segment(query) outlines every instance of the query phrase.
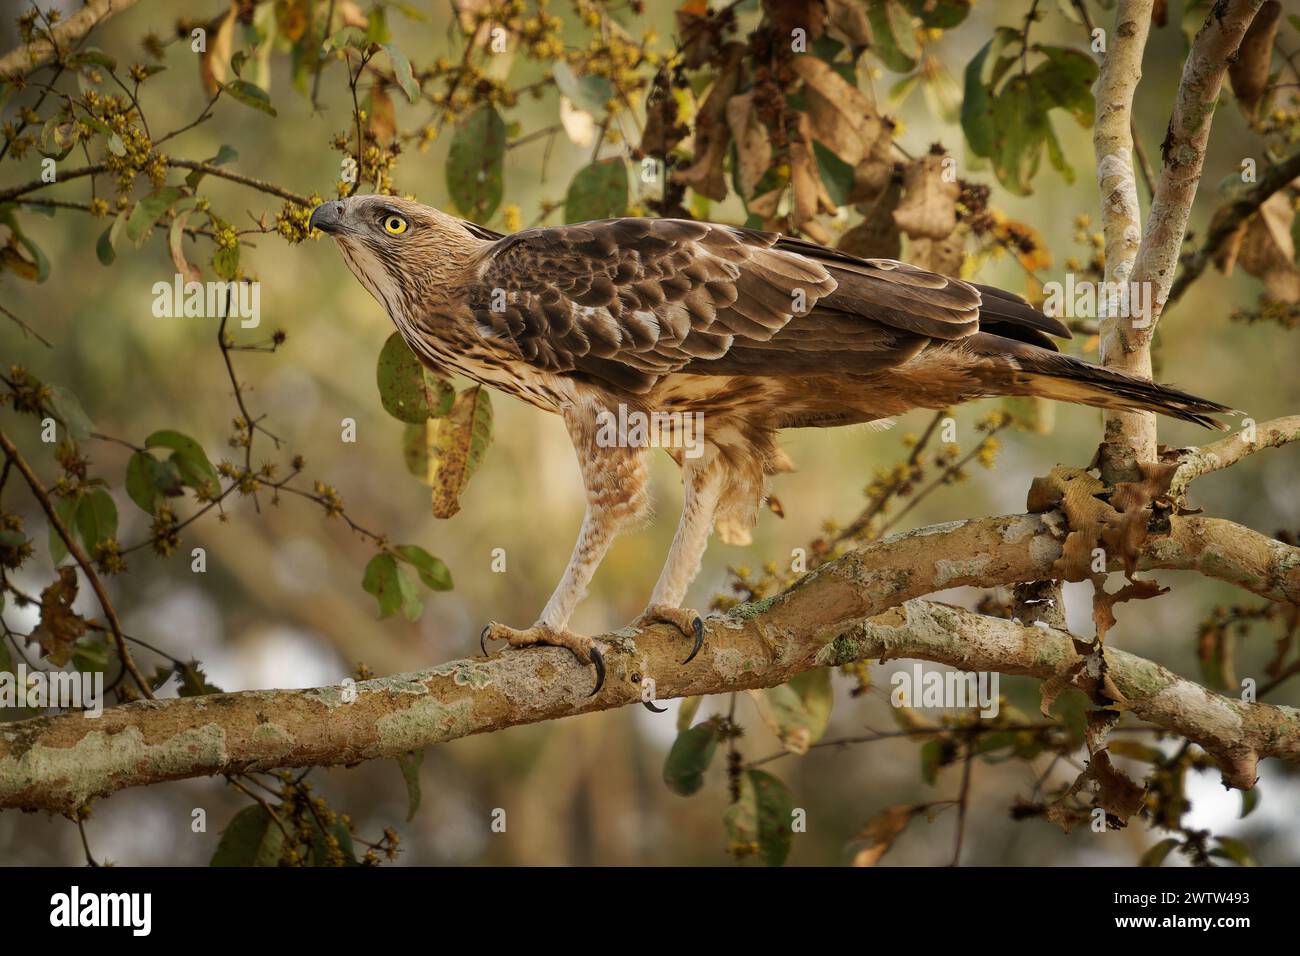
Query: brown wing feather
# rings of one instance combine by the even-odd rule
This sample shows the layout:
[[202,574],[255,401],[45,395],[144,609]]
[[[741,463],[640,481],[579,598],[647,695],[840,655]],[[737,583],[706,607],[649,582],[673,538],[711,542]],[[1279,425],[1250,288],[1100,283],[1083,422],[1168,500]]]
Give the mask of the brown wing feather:
[[508,343],[524,360],[549,371],[581,373],[636,392],[647,391],[657,378],[697,361],[723,357],[737,339],[760,343],[770,339],[792,320],[799,290],[809,307],[836,287],[824,268],[815,262],[773,251],[728,228],[690,221],[629,218],[523,231],[485,248],[467,302],[480,333]]
[[678,371],[699,374],[802,374],[819,371],[871,372],[905,362],[932,342],[957,341],[985,329],[1013,339],[1051,347],[1045,332],[1069,335],[1067,329],[1015,296],[891,260],[865,259],[778,234],[683,220],[626,218],[528,230],[502,238],[485,248],[467,299],[478,332],[508,344],[523,360],[548,371],[584,375],[633,392],[647,392],[660,377]]

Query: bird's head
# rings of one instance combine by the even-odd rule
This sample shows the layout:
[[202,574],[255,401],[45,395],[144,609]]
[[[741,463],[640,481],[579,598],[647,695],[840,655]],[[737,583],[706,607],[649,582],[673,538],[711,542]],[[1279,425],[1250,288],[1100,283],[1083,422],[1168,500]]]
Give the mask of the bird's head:
[[313,210],[308,225],[333,237],[351,271],[395,319],[419,314],[431,305],[430,296],[444,288],[480,243],[454,218],[417,202],[388,195],[362,195],[324,202]]

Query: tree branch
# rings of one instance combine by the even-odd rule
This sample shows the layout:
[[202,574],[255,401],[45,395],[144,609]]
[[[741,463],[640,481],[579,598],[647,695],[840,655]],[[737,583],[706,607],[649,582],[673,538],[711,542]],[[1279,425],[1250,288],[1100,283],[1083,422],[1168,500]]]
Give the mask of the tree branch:
[[[243,185],[306,207],[312,207],[310,198],[282,188],[272,183],[204,162],[167,157],[166,166],[197,171]],[[35,191],[84,177],[97,175],[108,170],[107,164],[93,164],[61,172],[57,184],[38,179],[0,191],[0,202],[11,201]]]
[[[1095,95],[1096,107],[1094,142],[1104,241],[1105,279],[1109,282],[1128,282],[1137,255],[1141,234],[1140,211],[1133,162],[1132,107],[1136,89],[1142,75],[1141,65],[1150,26],[1153,0],[1121,0],[1117,8],[1115,31],[1099,73]],[[1119,316],[1103,316],[1102,356],[1107,355],[1106,338],[1113,335]]]
[[[1300,763],[1300,709],[1239,701],[1213,692],[1153,662],[1119,649],[1106,649],[1107,672],[1138,718],[1194,740],[1219,762],[1227,785],[1246,790],[1254,787],[1258,759],[1269,756]],[[1078,660],[1071,634],[1052,628],[1030,626],[932,602],[912,601],[863,622],[840,641],[862,640],[863,658],[916,658],[941,661],[968,671],[995,671],[1049,679]]]
[[1235,233],[1242,223],[1257,211],[1272,195],[1285,188],[1300,176],[1300,150],[1280,162],[1271,165],[1257,183],[1242,196],[1220,207],[1212,218],[1210,228],[1199,250],[1194,254],[1184,258],[1180,273],[1170,290],[1167,305],[1177,300],[1202,273],[1228,239]]
[[1255,425],[1253,441],[1246,441],[1244,430],[1224,439],[1201,447],[1177,450],[1176,456],[1183,462],[1170,480],[1169,494],[1179,496],[1195,478],[1230,467],[1254,452],[1283,445],[1300,439],[1300,416],[1289,416]]
[[[1148,379],[1152,377],[1150,342],[1173,281],[1191,208],[1199,185],[1213,116],[1225,71],[1263,0],[1222,0],[1215,4],[1193,42],[1182,73],[1162,151],[1163,164],[1152,201],[1149,220],[1134,258],[1115,266],[1115,278],[1150,292],[1150,315],[1130,307],[1128,316],[1105,316],[1099,344],[1104,365]],[[1138,462],[1154,461],[1156,456],[1156,427],[1153,413],[1107,411],[1101,456],[1102,478],[1110,483],[1136,479]],[[1129,19],[1145,10],[1144,24],[1149,17],[1151,4],[1141,0],[1132,0],[1119,6],[1115,41],[1102,79],[1112,73],[1112,85],[1122,91],[1135,84],[1140,73],[1140,53],[1129,41],[1146,30]],[[1131,143],[1125,114],[1122,131],[1118,112],[1111,118],[1102,110],[1108,128],[1094,136],[1098,143],[1123,140]],[[1125,216],[1110,227],[1124,230],[1124,254],[1136,233],[1136,219]],[[1124,169],[1135,210],[1137,201],[1130,159]],[[1112,276],[1110,229],[1107,234],[1107,279]],[[1103,164],[1109,156],[1098,149],[1099,182],[1104,182]],[[1103,220],[1115,215],[1103,190]],[[1111,70],[1109,61],[1123,53],[1125,60]],[[1102,99],[1103,86],[1098,92],[1099,108],[1112,105]]]
[[0,57],[0,77],[25,75],[51,59],[56,53],[55,45],[60,50],[69,50],[93,28],[105,19],[134,5],[138,0],[89,0],[83,8],[74,13],[51,30],[56,45],[43,37],[30,44],[18,47]]
[[[600,696],[587,698],[591,675],[564,650],[533,648],[444,664],[431,670],[358,683],[351,703],[346,685],[305,690],[244,692],[128,704],[89,721],[74,713],[0,726],[0,806],[68,812],[90,798],[134,786],[197,776],[282,767],[348,765],[478,733],[641,702],[643,678],[654,678],[658,699],[776,686],[809,669],[855,659],[909,654],[938,662],[1051,676],[1067,651],[1064,636],[944,609],[955,624],[926,641],[914,616],[903,644],[897,615],[864,630],[861,622],[919,596],[962,585],[988,587],[1050,577],[1067,531],[1062,514],[1051,512],[950,522],[883,539],[816,569],[783,594],[708,619],[705,650],[688,667],[680,665],[684,639],[670,627],[628,628],[605,636],[608,679]],[[1292,711],[1261,704],[1237,705],[1177,679],[1147,662],[1118,656],[1110,671],[1130,699],[1151,699],[1143,713],[1166,721],[1232,762],[1224,771],[1230,781],[1244,781],[1245,754],[1300,759],[1300,719]],[[1174,516],[1167,536],[1149,540],[1138,566],[1196,570],[1278,601],[1300,602],[1300,550],[1223,520]]]

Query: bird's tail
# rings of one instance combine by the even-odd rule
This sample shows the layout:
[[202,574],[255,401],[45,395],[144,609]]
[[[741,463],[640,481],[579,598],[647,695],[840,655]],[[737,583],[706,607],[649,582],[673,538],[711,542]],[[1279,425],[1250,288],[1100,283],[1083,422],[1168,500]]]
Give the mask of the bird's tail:
[[978,333],[960,341],[961,345],[981,357],[984,375],[989,376],[998,394],[1039,396],[1061,401],[1110,409],[1142,410],[1155,412],[1217,430],[1227,430],[1228,426],[1208,416],[1220,414],[1239,414],[1231,408],[1166,385],[1098,366],[1072,356],[986,333]]

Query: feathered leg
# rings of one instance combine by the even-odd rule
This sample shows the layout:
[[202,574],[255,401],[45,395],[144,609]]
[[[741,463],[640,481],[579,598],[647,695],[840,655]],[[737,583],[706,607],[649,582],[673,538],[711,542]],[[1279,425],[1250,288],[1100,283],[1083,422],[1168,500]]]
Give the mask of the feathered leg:
[[583,415],[575,410],[564,415],[579,459],[586,490],[587,507],[577,542],[562,578],[534,626],[519,631],[492,621],[481,634],[481,645],[488,639],[504,639],[515,647],[539,644],[567,647],[582,663],[595,665],[597,676],[593,696],[604,683],[605,668],[599,645],[590,637],[569,632],[566,625],[613,541],[621,531],[640,520],[647,513],[649,504],[645,448],[601,447],[595,440],[594,415]]
[[698,612],[680,606],[690,585],[699,572],[703,555],[713,528],[715,512],[723,485],[724,475],[715,452],[695,461],[686,459],[683,469],[684,497],[683,512],[664,566],[650,598],[650,602],[637,623],[663,622],[673,624],[695,643],[684,663],[689,663],[699,651],[703,641],[703,622]]

